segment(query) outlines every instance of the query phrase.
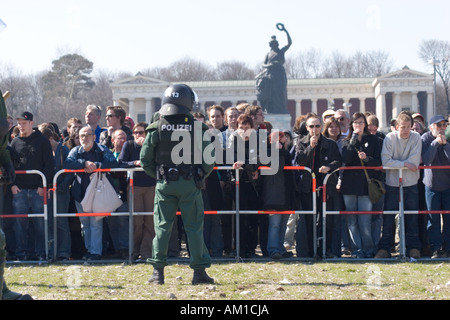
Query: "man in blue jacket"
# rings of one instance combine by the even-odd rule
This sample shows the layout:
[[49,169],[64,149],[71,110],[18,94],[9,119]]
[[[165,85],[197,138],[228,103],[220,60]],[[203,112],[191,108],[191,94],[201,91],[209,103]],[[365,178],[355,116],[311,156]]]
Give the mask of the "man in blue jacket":
[[[450,165],[450,145],[445,136],[445,130],[448,124],[443,115],[435,115],[430,119],[429,126],[429,131],[422,135],[422,157],[424,166],[446,166]],[[425,185],[425,194],[428,211],[450,210],[450,169],[425,169],[423,181]],[[450,214],[442,214],[443,224],[441,232],[441,214],[428,214],[429,223],[427,231],[430,244],[433,253],[431,258],[444,258],[450,255]]]
[[[85,195],[85,192],[90,182],[90,176],[96,169],[105,168],[117,168],[118,164],[112,152],[106,147],[95,142],[95,133],[91,127],[84,127],[79,131],[80,143],[82,145],[76,147],[71,150],[64,164],[64,168],[77,170],[84,169],[83,173],[77,173],[72,190],[72,195],[75,201],[76,208],[79,213],[84,212],[81,203]],[[97,260],[101,259],[102,249],[102,241],[103,221],[93,216],[82,216],[80,220],[84,234],[85,245],[88,252],[87,258],[90,260]]]

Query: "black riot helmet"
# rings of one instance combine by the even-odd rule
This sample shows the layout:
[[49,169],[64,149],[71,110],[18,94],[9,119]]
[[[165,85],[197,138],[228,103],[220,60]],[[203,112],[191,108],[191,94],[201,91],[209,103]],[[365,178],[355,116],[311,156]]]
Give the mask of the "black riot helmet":
[[193,110],[193,106],[197,103],[197,95],[188,85],[184,84],[173,84],[166,89],[163,96],[162,101],[162,106],[159,112],[162,115],[166,115],[189,114]]

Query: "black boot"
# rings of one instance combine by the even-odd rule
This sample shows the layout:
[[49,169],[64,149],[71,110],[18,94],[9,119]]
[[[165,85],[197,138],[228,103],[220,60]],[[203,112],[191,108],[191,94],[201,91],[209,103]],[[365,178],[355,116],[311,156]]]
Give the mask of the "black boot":
[[194,269],[194,273],[193,277],[192,282],[193,285],[202,284],[212,284],[214,283],[214,279],[208,276],[205,270],[206,269]]
[[156,283],[160,285],[164,284],[164,269],[162,268],[154,268],[153,274],[152,275],[148,281],[150,283]]

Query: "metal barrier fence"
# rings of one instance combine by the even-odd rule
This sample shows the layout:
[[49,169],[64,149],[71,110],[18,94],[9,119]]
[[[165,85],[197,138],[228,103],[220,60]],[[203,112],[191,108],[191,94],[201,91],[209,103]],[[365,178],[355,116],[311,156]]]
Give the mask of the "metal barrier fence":
[[[322,255],[323,259],[327,259],[326,256],[326,215],[331,214],[399,214],[399,220],[398,228],[399,236],[399,247],[400,257],[405,259],[406,255],[405,234],[405,225],[404,214],[446,214],[450,213],[450,210],[409,210],[405,211],[404,207],[403,192],[403,170],[410,170],[406,168],[396,168],[380,166],[373,167],[349,166],[347,167],[341,167],[326,175],[323,182],[322,205],[322,219],[323,223],[322,228],[323,237],[322,248]],[[368,170],[399,170],[399,210],[381,211],[328,211],[326,207],[326,199],[327,195],[326,188],[326,184],[330,176],[342,170],[363,170],[364,168]],[[418,169],[450,169],[450,166],[419,166]]]
[[[326,215],[355,214],[399,214],[399,224],[400,256],[404,259],[406,250],[405,241],[405,229],[404,214],[449,214],[450,210],[436,210],[432,211],[426,210],[404,210],[403,193],[403,171],[407,168],[395,168],[379,166],[377,167],[364,167],[369,170],[399,170],[399,210],[383,211],[328,211],[326,205],[327,189],[326,185],[329,177],[341,170],[362,170],[363,168],[358,166],[352,167],[341,167],[326,175],[320,188],[316,187],[316,177],[310,168],[302,166],[286,166],[283,170],[301,170],[308,171],[312,176],[312,200],[313,206],[312,210],[305,211],[301,210],[274,211],[264,210],[241,210],[239,204],[239,190],[240,184],[238,171],[241,169],[234,169],[230,166],[220,166],[213,169],[216,170],[235,170],[236,174],[235,210],[205,211],[205,214],[236,214],[236,230],[235,235],[236,257],[237,262],[241,260],[239,249],[240,245],[240,234],[239,230],[240,214],[313,214],[316,218],[317,210],[317,191],[322,187],[322,258],[326,259]],[[128,172],[129,184],[128,204],[129,212],[73,213],[57,213],[57,180],[60,174],[71,173],[84,172],[84,169],[76,170],[63,169],[57,172],[54,177],[53,182],[53,188],[48,189],[53,193],[53,237],[54,253],[56,256],[57,248],[57,217],[105,216],[129,216],[129,262],[132,263],[133,239],[134,230],[133,225],[133,216],[138,215],[152,215],[154,212],[134,212],[133,195],[134,190],[133,175],[135,171],[143,171],[142,168],[113,168],[109,169],[98,169],[94,172],[109,172],[124,171]],[[44,207],[44,213],[20,214],[1,214],[0,218],[44,218],[45,251],[46,259],[49,260],[49,246],[47,195],[43,197]],[[43,173],[37,170],[25,170],[23,171],[16,171],[16,174],[37,174],[41,176],[43,183],[44,194],[47,194],[47,182]],[[313,231],[314,257],[317,253],[317,236],[315,224],[316,219],[313,219]],[[420,166],[419,169],[450,169],[450,166]],[[270,169],[268,167],[259,167],[260,170]],[[178,216],[182,213],[177,212]]]
[[43,184],[43,213],[35,213],[29,214],[31,213],[9,214],[0,214],[0,218],[44,218],[44,230],[45,252],[45,256],[48,261],[48,250],[49,252],[48,243],[48,219],[47,196],[47,180],[44,174],[37,170],[17,170],[15,174],[36,174],[40,176],[42,180]]
[[[135,171],[143,171],[143,168],[111,168],[107,169],[98,169],[93,172],[113,172],[128,171],[129,185],[128,204],[129,212],[76,213],[57,213],[57,180],[60,175],[66,173],[71,173],[84,172],[83,169],[74,170],[66,169],[61,170],[56,173],[53,180],[53,188],[49,189],[54,193],[53,201],[53,211],[54,223],[53,227],[54,247],[55,255],[57,251],[57,217],[64,217],[99,216],[129,216],[129,262],[132,263],[132,257],[134,244],[133,239],[134,230],[133,225],[133,215],[152,215],[154,212],[135,212],[133,203],[134,181],[133,176]],[[236,181],[235,184],[236,188],[235,195],[235,210],[209,211],[203,212],[206,214],[236,214],[236,230],[235,234],[236,260],[240,261],[241,259],[239,250],[240,246],[240,214],[294,214],[298,213],[305,214],[312,214],[316,215],[317,211],[316,194],[316,180],[314,174],[309,167],[299,166],[287,166],[283,168],[286,170],[302,170],[309,171],[312,176],[312,188],[313,206],[312,210],[306,211],[277,211],[255,210],[240,210],[239,202],[240,191],[239,193],[240,183],[238,171],[242,169],[234,169],[230,166],[217,166],[213,170],[235,170]],[[317,236],[314,227],[314,256],[317,252],[316,240]],[[269,169],[269,167],[260,167],[261,170]],[[178,216],[182,213],[177,212]]]

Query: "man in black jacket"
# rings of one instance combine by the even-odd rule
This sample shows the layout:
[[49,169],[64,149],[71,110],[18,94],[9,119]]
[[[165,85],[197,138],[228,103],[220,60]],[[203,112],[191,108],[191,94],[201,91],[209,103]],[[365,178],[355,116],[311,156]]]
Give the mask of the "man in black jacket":
[[[336,142],[326,137],[321,134],[322,126],[321,120],[319,116],[312,114],[306,120],[306,126],[308,134],[299,140],[296,146],[295,163],[301,166],[305,166],[311,169],[316,178],[316,186],[319,187],[323,185],[323,180],[327,174],[332,172],[340,167],[342,162],[339,150]],[[296,236],[297,257],[313,257],[313,235],[311,226],[316,226],[316,222],[313,223],[312,215],[308,214],[300,214],[298,222]],[[326,237],[334,240],[326,247],[332,251],[333,255],[340,256],[340,226],[338,216],[327,217],[327,228],[332,228],[331,235]],[[312,175],[308,172],[304,172],[302,176],[301,185],[301,198],[303,211],[312,210]],[[336,184],[335,175],[330,178],[328,185]],[[327,192],[328,197],[331,194]],[[321,214],[319,214],[319,219],[321,218]],[[322,207],[318,206],[319,210]]]
[[[17,118],[20,134],[11,141],[11,148],[19,155],[19,163],[15,170],[38,170],[44,174],[48,185],[52,184],[54,169],[54,159],[51,145],[48,139],[42,135],[40,131],[33,127],[34,123],[33,116],[30,112],[24,112]],[[18,260],[25,260],[37,258],[41,260],[46,258],[45,246],[44,223],[47,222],[40,218],[19,218],[15,220],[14,228],[16,241],[16,250],[15,254]],[[13,195],[13,214],[44,213],[44,196],[46,196],[42,178],[36,174],[17,174],[15,180],[12,184],[11,190]],[[34,250],[31,250],[27,241],[29,237],[29,222],[32,221],[34,228]]]

